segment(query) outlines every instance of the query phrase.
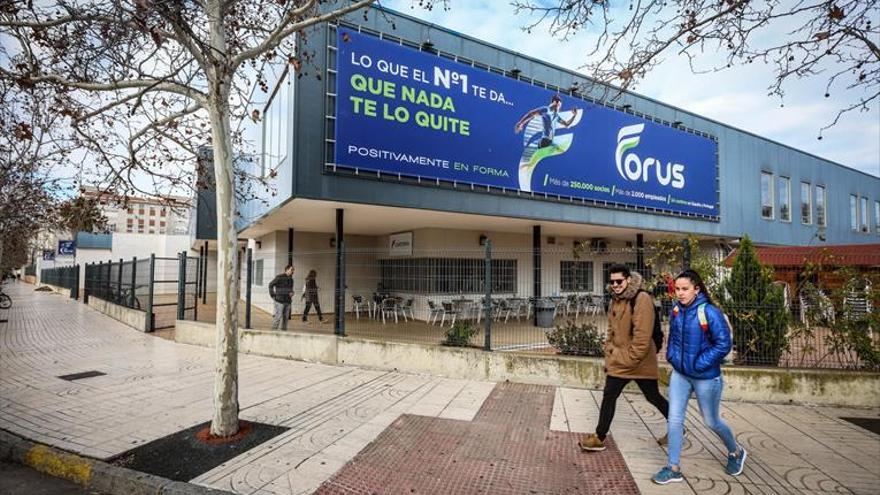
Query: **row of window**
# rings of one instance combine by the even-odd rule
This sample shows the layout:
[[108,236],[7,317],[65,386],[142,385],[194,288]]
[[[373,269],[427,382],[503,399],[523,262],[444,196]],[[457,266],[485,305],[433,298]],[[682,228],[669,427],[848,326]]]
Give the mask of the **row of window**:
[[[763,218],[772,220],[776,218],[778,204],[778,216],[781,221],[791,222],[792,218],[791,183],[790,178],[783,176],[776,177],[774,189],[774,174],[762,171],[761,178],[761,214]],[[814,188],[810,182],[800,182],[800,216],[802,224],[807,225],[815,224],[823,227],[827,226],[827,199],[825,186],[817,184]]]
[[276,170],[288,155],[288,137],[290,121],[289,104],[292,93],[292,82],[288,76],[288,72],[284,73],[276,87],[276,91],[264,109],[263,120],[263,177],[271,170]]
[[[153,207],[149,207],[149,216],[156,216],[156,209]],[[142,205],[137,211],[137,215],[145,215],[145,209]],[[135,208],[131,207],[127,207],[127,214],[135,214]],[[159,211],[160,211],[160,216],[165,217],[166,215],[166,208],[162,207]]]
[[[433,294],[484,293],[485,273],[484,259],[446,258],[414,258],[412,259],[384,259],[379,261],[381,288],[386,291]],[[492,260],[491,264],[492,289],[493,293],[515,293],[517,286],[517,260]]]
[[[863,196],[854,195],[850,195],[850,228],[854,231],[864,233],[870,232],[869,217],[869,199]],[[875,233],[880,235],[880,201],[874,201],[874,219]]]

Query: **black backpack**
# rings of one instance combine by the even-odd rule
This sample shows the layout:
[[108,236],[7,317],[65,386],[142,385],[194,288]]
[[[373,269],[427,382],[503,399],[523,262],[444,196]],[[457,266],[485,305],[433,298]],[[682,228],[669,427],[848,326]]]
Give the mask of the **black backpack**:
[[[652,300],[652,304],[654,311],[654,322],[652,334],[652,339],[655,345],[655,350],[659,353],[663,345],[664,336],[661,325],[662,315],[662,309],[656,305],[653,304],[653,297]],[[630,301],[631,310],[634,311],[634,309],[638,293]],[[646,291],[640,288],[639,292],[644,292],[650,294]],[[632,336],[632,328],[631,330],[631,338]]]

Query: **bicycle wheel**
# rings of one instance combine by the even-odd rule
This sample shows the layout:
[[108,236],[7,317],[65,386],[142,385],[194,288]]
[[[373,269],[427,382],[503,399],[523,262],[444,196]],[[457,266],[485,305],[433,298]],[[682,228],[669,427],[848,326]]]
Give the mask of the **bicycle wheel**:
[[0,309],[8,309],[12,307],[12,302],[11,297],[4,293],[0,293]]

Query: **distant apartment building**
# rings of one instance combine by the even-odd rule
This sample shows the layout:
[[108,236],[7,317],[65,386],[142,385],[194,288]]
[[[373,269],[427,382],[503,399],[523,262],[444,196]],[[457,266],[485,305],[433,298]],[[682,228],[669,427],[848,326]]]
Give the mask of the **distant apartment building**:
[[86,188],[82,195],[100,198],[101,209],[107,220],[107,233],[116,233],[174,235],[188,235],[190,226],[190,210],[188,198],[180,197],[155,198],[149,197],[118,198],[106,195],[102,195],[95,188]]

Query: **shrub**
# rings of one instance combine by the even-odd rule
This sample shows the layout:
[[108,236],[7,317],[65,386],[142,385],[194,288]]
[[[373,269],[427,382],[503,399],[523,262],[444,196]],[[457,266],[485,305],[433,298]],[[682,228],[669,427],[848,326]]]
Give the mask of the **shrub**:
[[720,284],[720,289],[716,295],[717,301],[728,317],[732,326],[734,343],[736,350],[735,364],[750,365],[777,366],[781,355],[787,351],[789,344],[787,333],[791,315],[785,306],[784,292],[781,287],[773,284],[773,270],[761,265],[754,248],[748,236],[744,236],[731,270],[730,276]]
[[477,329],[467,322],[463,321],[459,321],[446,331],[445,338],[442,342],[442,345],[451,346],[466,347],[470,346],[470,339],[476,334]]
[[578,326],[574,321],[568,320],[565,326],[559,326],[546,332],[546,336],[548,341],[560,354],[599,357],[603,356],[604,338],[598,331],[595,325],[587,323]]

